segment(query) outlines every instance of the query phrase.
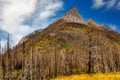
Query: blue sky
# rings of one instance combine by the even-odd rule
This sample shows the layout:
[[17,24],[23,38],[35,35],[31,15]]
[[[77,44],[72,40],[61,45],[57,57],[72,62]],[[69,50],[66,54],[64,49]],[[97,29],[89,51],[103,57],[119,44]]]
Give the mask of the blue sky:
[[[106,24],[117,31],[120,32],[120,0],[0,0],[0,38],[2,38],[3,44],[6,43],[6,35],[8,32],[11,36],[13,40],[14,44],[17,44],[22,37],[32,32],[37,29],[44,28],[60,16],[67,10],[73,6],[74,6],[75,4],[78,9],[81,16],[83,17],[84,21],[85,21],[90,18],[91,18],[100,24]],[[5,35],[2,34],[4,33]]]

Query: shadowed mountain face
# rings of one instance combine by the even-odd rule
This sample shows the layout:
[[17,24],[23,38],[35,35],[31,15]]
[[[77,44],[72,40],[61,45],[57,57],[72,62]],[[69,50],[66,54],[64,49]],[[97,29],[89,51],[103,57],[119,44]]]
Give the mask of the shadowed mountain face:
[[[56,21],[48,26],[48,27],[33,34],[34,33],[27,35],[29,36],[24,37],[22,41],[12,49],[10,54],[14,54],[13,55],[9,55],[9,58],[7,58],[7,52],[3,55],[4,57],[3,62],[4,66],[3,68],[9,72],[10,68],[7,66],[14,62],[14,65],[12,65],[12,69],[15,70],[24,70],[23,74],[25,74],[25,77],[31,78],[27,75],[26,74],[30,73],[28,74],[35,73],[34,78],[37,74],[37,78],[39,80],[49,79],[53,77],[64,75],[68,75],[84,73],[88,73],[107,72],[113,72],[120,71],[120,63],[119,65],[120,59],[120,34],[111,29],[107,28],[106,26],[95,23],[96,22],[90,19],[85,23],[79,15],[78,11],[77,11],[76,7],[73,7],[73,8],[69,10],[61,17]],[[18,77],[22,76],[20,73]],[[8,63],[6,63],[6,60],[8,60]],[[11,59],[10,57],[15,57]],[[38,76],[39,73],[40,76]]]

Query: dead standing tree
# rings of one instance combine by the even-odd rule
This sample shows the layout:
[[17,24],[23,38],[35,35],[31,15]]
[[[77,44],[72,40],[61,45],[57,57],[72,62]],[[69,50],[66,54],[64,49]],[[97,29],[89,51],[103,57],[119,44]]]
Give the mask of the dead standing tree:
[[30,61],[30,76],[31,80],[33,80],[33,47],[32,43],[33,45],[33,40],[31,40],[31,44],[32,42],[31,47],[31,53],[30,58],[31,56]]
[[23,40],[22,45],[22,69],[23,73],[22,74],[22,78],[25,78],[25,68],[24,70],[25,66],[25,64],[26,60],[25,62],[26,57],[25,53],[26,55],[26,51],[25,42]]
[[54,67],[55,71],[54,72],[56,78],[57,76],[57,40],[55,40],[55,53],[54,57],[55,59],[55,63]]
[[8,72],[10,68],[10,64],[9,66],[10,63],[9,61],[10,55],[10,40],[9,35],[8,33],[7,44],[7,68],[6,68]]
[[2,57],[1,44],[1,38],[0,41],[0,79],[2,79],[3,74],[3,70],[2,72],[3,69],[2,64]]
[[92,49],[91,51],[92,45],[92,30],[90,26],[88,28],[88,36],[89,40],[88,45],[89,43],[88,48],[89,48],[88,57],[88,69],[87,73],[89,74],[92,73],[92,67],[93,69],[92,65],[93,67],[92,62]]
[[56,34],[54,33],[50,33],[51,38],[55,38],[54,45],[55,46],[54,49],[54,77],[57,77],[57,43]]

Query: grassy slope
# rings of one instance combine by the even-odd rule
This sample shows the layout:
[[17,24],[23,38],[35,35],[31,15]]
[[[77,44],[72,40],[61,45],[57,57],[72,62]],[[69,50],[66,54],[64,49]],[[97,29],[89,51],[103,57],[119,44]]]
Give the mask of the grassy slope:
[[112,74],[108,73],[106,74],[95,74],[87,75],[89,74],[76,75],[68,76],[64,77],[60,77],[53,79],[50,80],[120,80],[120,73],[110,73]]

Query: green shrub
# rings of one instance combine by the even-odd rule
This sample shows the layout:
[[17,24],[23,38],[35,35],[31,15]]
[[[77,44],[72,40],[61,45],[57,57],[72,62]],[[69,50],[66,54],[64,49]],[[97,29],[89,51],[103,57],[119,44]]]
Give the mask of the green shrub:
[[61,45],[61,49],[68,49],[68,44],[65,42],[64,41]]

